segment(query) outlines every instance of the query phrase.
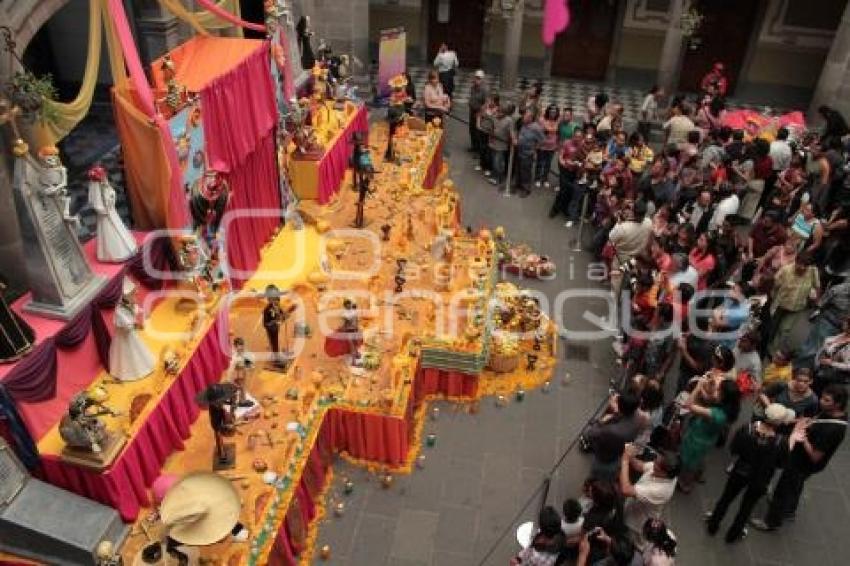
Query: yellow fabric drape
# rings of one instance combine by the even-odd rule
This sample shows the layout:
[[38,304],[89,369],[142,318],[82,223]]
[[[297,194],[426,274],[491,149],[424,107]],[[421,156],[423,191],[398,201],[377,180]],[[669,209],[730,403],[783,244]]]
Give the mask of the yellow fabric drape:
[[123,89],[129,86],[129,81],[124,61],[124,56],[109,13],[107,5],[107,0],[98,0],[103,14],[103,22],[106,38],[107,50],[114,87]]
[[41,144],[48,145],[53,145],[67,135],[86,115],[91,105],[97,83],[101,51],[101,15],[100,0],[89,0],[89,38],[87,60],[82,82],[80,89],[75,99],[68,103],[45,100],[44,105],[49,106],[54,116],[53,120],[36,123],[33,128],[33,132]]
[[[190,25],[197,32],[202,35],[210,35],[208,30],[226,29],[232,27],[230,23],[220,19],[216,15],[205,10],[197,12],[192,12],[184,6],[180,0],[159,0],[160,4],[167,8],[173,14],[177,17]],[[217,3],[218,6],[229,11],[238,17],[242,17],[238,0],[219,0]],[[241,28],[237,27],[237,32],[239,37],[243,36]]]

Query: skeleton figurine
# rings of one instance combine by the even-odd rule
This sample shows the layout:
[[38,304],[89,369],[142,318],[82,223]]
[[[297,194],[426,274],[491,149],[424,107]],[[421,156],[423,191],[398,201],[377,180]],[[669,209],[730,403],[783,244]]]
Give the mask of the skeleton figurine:
[[75,229],[80,225],[78,217],[70,213],[71,200],[67,192],[67,170],[63,165],[60,159],[58,149],[54,146],[41,147],[38,153],[43,168],[39,179],[41,184],[40,195],[41,199],[55,199],[63,215],[63,219]]

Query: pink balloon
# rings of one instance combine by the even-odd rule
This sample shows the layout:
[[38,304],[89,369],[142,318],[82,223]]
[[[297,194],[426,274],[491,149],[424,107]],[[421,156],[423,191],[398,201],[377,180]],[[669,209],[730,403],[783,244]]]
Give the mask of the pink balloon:
[[570,20],[570,13],[568,5],[568,0],[546,0],[544,8],[544,12],[542,32],[543,43],[548,46],[552,45],[557,34],[565,30],[569,26]]
[[162,474],[153,482],[152,489],[155,503],[159,504],[174,484],[179,480],[178,476],[171,474]]

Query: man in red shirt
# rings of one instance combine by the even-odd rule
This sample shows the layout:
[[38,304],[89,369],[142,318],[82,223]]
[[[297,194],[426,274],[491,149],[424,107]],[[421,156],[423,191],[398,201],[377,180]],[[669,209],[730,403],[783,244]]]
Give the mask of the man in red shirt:
[[766,254],[768,250],[777,245],[784,243],[786,239],[786,228],[779,222],[777,212],[769,209],[754,226],[749,236],[747,250],[745,259],[750,260],[757,260]]
[[703,78],[701,82],[701,89],[708,94],[712,96],[718,96],[725,97],[728,89],[728,80],[724,73],[725,68],[723,63],[717,61],[711,69]]
[[[573,131],[573,136],[563,142],[559,156],[559,189],[549,213],[550,218],[554,217],[560,213],[570,218],[570,222],[577,219],[578,213],[571,212],[570,207],[571,201],[575,200],[575,195],[578,191],[576,181],[586,155],[584,144],[584,133],[578,128]],[[577,198],[580,202],[581,195]]]

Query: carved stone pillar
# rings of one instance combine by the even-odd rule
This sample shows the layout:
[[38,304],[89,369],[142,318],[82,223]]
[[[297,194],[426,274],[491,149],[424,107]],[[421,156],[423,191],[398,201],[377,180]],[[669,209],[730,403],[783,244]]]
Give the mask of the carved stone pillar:
[[515,4],[515,8],[506,23],[505,30],[505,45],[503,57],[502,76],[502,88],[506,90],[511,90],[515,88],[517,83],[519,62],[521,47],[524,12],[524,0],[518,0]]
[[659,64],[657,84],[665,90],[668,94],[675,91],[677,86],[683,57],[684,39],[681,22],[684,11],[685,0],[670,0],[669,22],[666,32]]
[[829,52],[823,66],[811,103],[809,111],[810,116],[815,117],[818,107],[825,104],[837,109],[847,117],[850,110],[850,101],[846,100],[850,92],[850,3],[848,3],[837,29]]
[[141,0],[141,2],[133,2],[132,6],[128,6],[126,1],[127,15],[135,27],[140,55],[144,64],[148,64],[180,44],[185,38],[180,20],[161,6],[157,0]]

